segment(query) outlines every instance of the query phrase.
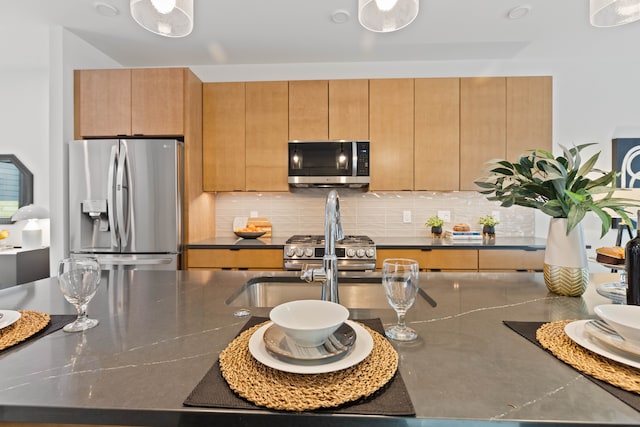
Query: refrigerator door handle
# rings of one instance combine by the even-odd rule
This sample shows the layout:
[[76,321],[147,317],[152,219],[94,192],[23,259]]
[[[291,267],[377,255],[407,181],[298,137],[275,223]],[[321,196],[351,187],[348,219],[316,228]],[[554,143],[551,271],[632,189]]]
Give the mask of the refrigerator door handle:
[[160,258],[138,259],[134,259],[127,257],[108,257],[110,258],[100,259],[101,264],[108,265],[157,265],[170,264],[173,260],[170,258]]
[[108,214],[108,218],[110,233],[112,247],[118,247],[119,243],[117,237],[116,219],[115,217],[117,209],[116,209],[113,191],[115,183],[114,178],[117,159],[117,146],[113,146],[111,149],[108,171],[108,185],[107,192]]
[[125,247],[128,242],[128,234],[129,232],[128,225],[125,221],[125,210],[130,208],[128,202],[125,206],[125,192],[128,192],[128,187],[125,181],[125,173],[128,167],[127,149],[125,144],[121,143],[120,157],[119,159],[116,176],[116,184],[117,208],[116,212],[118,232],[121,242],[121,247]]

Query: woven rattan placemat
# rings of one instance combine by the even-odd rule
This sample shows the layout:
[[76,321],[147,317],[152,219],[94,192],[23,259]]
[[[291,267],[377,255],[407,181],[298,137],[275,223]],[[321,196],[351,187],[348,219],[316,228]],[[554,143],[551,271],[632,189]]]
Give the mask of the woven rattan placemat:
[[19,343],[29,338],[47,326],[50,321],[50,315],[41,312],[24,310],[25,311],[20,311],[21,316],[16,322],[9,326],[0,330],[0,351]]
[[259,324],[245,331],[229,344],[219,357],[221,372],[231,389],[241,396],[257,405],[278,410],[299,411],[333,407],[369,396],[382,387],[394,376],[398,365],[398,354],[388,341],[378,333],[363,325],[373,338],[374,344],[371,354],[362,362],[352,367],[334,372],[310,375],[283,372],[266,366],[254,359],[248,348],[248,343],[252,334],[264,324]]
[[[415,416],[415,410],[401,374],[398,370],[393,377],[382,387],[368,397],[345,403],[336,407],[320,408],[313,411],[319,413],[399,416]],[[220,408],[244,410],[255,409],[261,409],[257,405],[233,392],[222,375],[219,360],[216,360],[212,366],[184,401],[184,405],[195,407]],[[384,329],[380,319],[364,319],[357,321],[377,332],[379,337],[384,339],[382,335]],[[238,335],[237,338],[245,331],[264,322],[267,318],[254,316],[249,319]]]
[[564,331],[565,326],[572,321],[563,320],[544,324],[536,331],[536,338],[542,346],[550,351],[558,358],[582,372],[628,391],[640,394],[640,370],[601,356],[582,347],[569,338]]
[[[586,374],[585,377],[625,403],[640,412],[640,394],[620,388],[611,384],[605,380],[601,380],[587,373],[582,371],[577,367],[570,365],[580,372]],[[504,324],[536,346],[552,354],[552,351],[541,344],[538,340],[536,336],[539,329],[549,323],[543,322],[503,321]],[[559,321],[554,325],[553,332],[547,330],[544,336],[555,336],[559,343],[567,343],[562,336],[564,333],[564,327],[568,321]],[[580,347],[578,351],[589,353],[600,358],[598,355]],[[613,370],[613,364],[618,365],[617,362],[607,360],[607,364],[611,365]],[[553,348],[560,348],[564,344],[558,344]],[[570,345],[566,344],[565,348],[572,348],[573,344]],[[566,339],[572,341],[568,336]],[[562,330],[562,334],[558,333]]]

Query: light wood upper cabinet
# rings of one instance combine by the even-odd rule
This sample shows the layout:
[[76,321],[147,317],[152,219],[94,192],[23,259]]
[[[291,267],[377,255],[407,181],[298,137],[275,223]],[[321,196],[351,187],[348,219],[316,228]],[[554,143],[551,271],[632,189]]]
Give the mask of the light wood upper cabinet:
[[320,80],[318,81],[289,81],[289,140],[369,140],[369,80]]
[[329,133],[329,100],[328,81],[324,80],[316,80],[312,81],[289,81],[289,104],[288,108],[289,120],[289,140],[327,140]]
[[246,82],[246,190],[251,191],[288,191],[287,173],[288,141],[288,82]]
[[132,135],[145,135],[178,136],[184,134],[184,69],[178,68],[159,68],[157,69],[133,69],[131,79],[131,99],[132,103],[131,112]]
[[551,152],[552,146],[552,78],[548,76],[538,76],[534,77],[507,77],[506,82],[506,158],[515,162],[526,150],[535,149],[543,149]]
[[356,79],[354,80],[332,80],[328,82],[329,90],[329,140],[369,140],[369,80],[363,79]]
[[413,190],[414,172],[414,79],[377,79],[370,81],[370,121],[371,163],[371,190]]
[[496,158],[504,158],[506,154],[506,77],[493,77],[491,78],[462,78],[460,88],[460,190],[476,190],[480,189],[473,183],[482,175],[482,171],[487,161]]
[[167,69],[126,69],[92,70],[76,70],[74,74],[74,110],[75,115],[74,134],[77,139],[97,137],[147,135],[145,136],[183,136],[185,131],[184,120],[184,108],[185,74],[188,70],[181,68]]
[[74,133],[76,140],[85,137],[99,137],[125,135],[131,135],[131,71],[127,69],[115,69],[111,70],[75,70],[74,75]]
[[245,83],[241,82],[231,83],[205,83],[203,89],[203,183],[205,191],[244,191],[246,187],[245,176]]
[[459,177],[460,169],[459,165],[460,147],[460,78],[429,78],[415,80],[415,137],[414,160],[414,189],[436,191],[458,190],[460,184]]

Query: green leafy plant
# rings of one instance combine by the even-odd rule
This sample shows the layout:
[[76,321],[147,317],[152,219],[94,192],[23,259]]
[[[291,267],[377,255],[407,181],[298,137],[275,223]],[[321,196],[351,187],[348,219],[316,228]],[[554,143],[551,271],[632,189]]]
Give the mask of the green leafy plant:
[[437,216],[433,216],[429,218],[428,218],[425,224],[425,225],[433,227],[440,227],[444,224],[444,220]]
[[[491,201],[500,201],[503,208],[515,205],[534,208],[554,218],[567,218],[567,234],[576,227],[589,211],[594,212],[602,222],[601,236],[605,235],[611,226],[612,218],[607,210],[615,212],[628,224],[633,224],[624,208],[639,206],[637,201],[613,196],[617,189],[615,181],[617,171],[606,172],[594,167],[601,152],[595,154],[583,163],[580,154],[585,148],[598,144],[590,143],[567,148],[562,146],[563,156],[554,157],[552,153],[540,149],[526,151],[517,162],[513,163],[506,160],[492,160],[487,163],[488,174],[474,183],[483,189],[480,193],[490,195],[486,198]],[[589,174],[597,174],[595,178],[588,177]]]
[[499,224],[499,221],[495,219],[492,215],[488,215],[480,218],[478,222],[478,223],[484,226],[491,226],[491,227],[496,225]]

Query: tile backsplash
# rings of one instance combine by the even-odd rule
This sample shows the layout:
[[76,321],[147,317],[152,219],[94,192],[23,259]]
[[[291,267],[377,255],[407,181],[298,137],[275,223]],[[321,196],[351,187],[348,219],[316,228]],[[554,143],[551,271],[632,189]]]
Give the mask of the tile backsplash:
[[[451,223],[445,223],[445,229],[456,223],[468,223],[473,230],[481,230],[478,219],[495,211],[499,212],[500,224],[496,226],[496,234],[506,236],[534,236],[535,229],[534,210],[520,207],[501,208],[498,203],[487,201],[485,196],[473,191],[449,192],[408,191],[396,192],[364,192],[360,190],[338,189],[344,234],[365,234],[371,237],[430,237],[430,228],[424,225],[426,219],[442,210],[450,211]],[[295,234],[324,234],[324,208],[328,189],[296,189],[291,192],[273,193],[217,193],[216,198],[216,236],[221,237],[233,237],[232,224],[234,217],[250,217],[252,212],[271,221],[274,237],[285,238]],[[404,211],[410,211],[411,223],[402,222]]]

